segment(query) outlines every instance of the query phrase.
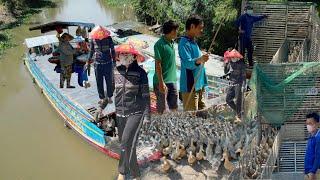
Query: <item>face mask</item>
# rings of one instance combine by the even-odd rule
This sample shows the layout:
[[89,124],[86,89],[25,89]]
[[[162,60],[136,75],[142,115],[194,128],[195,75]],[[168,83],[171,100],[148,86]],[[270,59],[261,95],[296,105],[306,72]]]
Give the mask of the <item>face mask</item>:
[[232,62],[236,62],[240,59],[236,58],[232,58],[231,60]]
[[309,125],[307,125],[307,129],[309,133],[311,133],[315,131],[316,130],[315,126]]
[[247,14],[252,15],[253,14],[253,10],[247,10]]
[[124,54],[120,54],[119,57],[120,64],[126,66],[126,67],[133,62],[133,55],[129,54],[125,54],[124,56]]

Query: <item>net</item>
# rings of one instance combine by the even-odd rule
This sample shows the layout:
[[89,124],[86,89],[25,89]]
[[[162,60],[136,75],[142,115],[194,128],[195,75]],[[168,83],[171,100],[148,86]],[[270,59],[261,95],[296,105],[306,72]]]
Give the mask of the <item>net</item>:
[[319,92],[320,88],[320,63],[316,62],[305,62],[301,63],[281,64],[257,64],[254,69],[252,78],[250,82],[250,88],[253,90],[249,98],[248,96],[248,101],[256,101],[251,109],[251,112],[247,112],[247,117],[257,116],[268,123],[275,124],[282,124],[287,121],[303,121],[306,114],[312,111],[318,111],[320,108],[320,96]]

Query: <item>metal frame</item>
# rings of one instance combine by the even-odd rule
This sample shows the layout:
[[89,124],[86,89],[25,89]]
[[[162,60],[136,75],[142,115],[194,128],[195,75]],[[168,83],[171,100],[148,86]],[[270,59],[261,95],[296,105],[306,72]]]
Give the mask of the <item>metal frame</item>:
[[[265,14],[269,15],[269,19],[263,23],[259,23],[255,25],[253,32],[253,42],[255,46],[254,57],[258,63],[269,63],[282,45],[288,40],[298,40],[303,41],[303,40],[312,36],[319,39],[320,35],[320,29],[314,29],[315,25],[314,25],[316,21],[320,22],[316,16],[317,14],[313,4],[304,2],[296,2],[274,3],[270,3],[263,1],[251,1],[247,4],[253,6],[256,14]],[[318,32],[319,36],[311,35],[310,29],[313,29],[314,32]],[[318,55],[318,59],[320,59],[320,55]]]

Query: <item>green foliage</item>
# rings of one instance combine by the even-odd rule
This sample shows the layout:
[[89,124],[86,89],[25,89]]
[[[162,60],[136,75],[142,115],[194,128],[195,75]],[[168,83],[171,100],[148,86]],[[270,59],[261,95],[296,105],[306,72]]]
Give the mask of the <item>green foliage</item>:
[[[129,4],[134,8],[140,21],[144,22],[148,25],[153,25],[157,23],[161,24],[170,19],[175,20],[180,25],[179,34],[182,35],[184,31],[185,22],[189,15],[196,13],[203,17],[205,25],[204,35],[198,41],[201,48],[208,49],[211,43],[214,33],[213,31],[218,27],[220,23],[224,23],[217,37],[217,39],[214,45],[214,53],[222,55],[225,50],[230,47],[234,47],[238,37],[237,29],[235,27],[234,23],[236,19],[240,14],[242,0],[103,0],[110,4],[116,5]],[[289,0],[265,0],[271,2],[285,2]],[[312,1],[317,3],[320,0],[299,0],[302,1]],[[320,7],[318,3],[318,10],[320,13]]]
[[13,22],[8,24],[0,24],[0,56],[3,54],[4,50],[9,48],[13,46],[14,45],[11,40],[11,36],[9,32],[10,29],[15,27],[18,26],[26,21],[27,21],[30,16],[39,12],[41,11],[37,8],[50,7],[55,7],[56,5],[52,1],[46,0],[0,0],[0,3],[6,5],[8,10],[12,13],[12,15],[16,17],[16,21]]
[[126,4],[130,5],[131,1],[129,0],[104,0],[104,2],[108,5],[113,6],[117,6]]
[[0,57],[3,54],[4,50],[9,48],[13,46],[13,45],[10,40],[11,40],[11,35],[7,32],[9,31],[3,31],[1,32],[0,33]]
[[40,12],[34,9],[36,8],[51,7],[55,7],[56,5],[52,1],[46,0],[1,0],[2,3],[7,6],[8,10],[16,17],[26,16],[28,14],[33,14],[38,12]]
[[149,1],[141,0],[132,0],[135,2],[132,3],[138,16],[140,21],[146,22],[149,26],[157,23],[161,24],[170,19],[174,20],[180,25],[179,32],[181,36],[184,32],[185,22],[188,17],[192,14],[198,14],[203,17],[205,25],[204,35],[199,40],[199,44],[201,48],[208,49],[211,43],[214,34],[213,30],[217,28],[221,22],[223,25],[220,31],[214,46],[214,53],[218,54],[222,54],[228,47],[233,46],[237,39],[237,34],[236,29],[234,26],[234,21],[235,21],[240,9],[241,0],[159,0],[147,0]]

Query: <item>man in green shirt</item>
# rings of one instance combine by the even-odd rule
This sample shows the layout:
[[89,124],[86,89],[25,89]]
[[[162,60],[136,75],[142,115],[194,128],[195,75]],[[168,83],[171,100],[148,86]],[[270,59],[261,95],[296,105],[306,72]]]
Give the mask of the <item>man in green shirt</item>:
[[175,111],[177,108],[177,101],[178,95],[176,86],[177,76],[176,71],[177,69],[176,64],[174,44],[174,40],[177,36],[177,30],[179,26],[175,21],[169,20],[163,24],[162,30],[164,35],[158,40],[154,46],[155,64],[156,72],[153,79],[154,89],[157,99],[157,109],[158,113],[162,114],[165,110],[166,103],[166,99],[168,106],[171,111]]

